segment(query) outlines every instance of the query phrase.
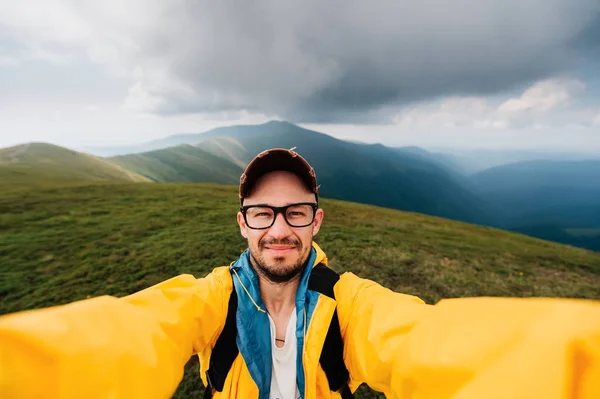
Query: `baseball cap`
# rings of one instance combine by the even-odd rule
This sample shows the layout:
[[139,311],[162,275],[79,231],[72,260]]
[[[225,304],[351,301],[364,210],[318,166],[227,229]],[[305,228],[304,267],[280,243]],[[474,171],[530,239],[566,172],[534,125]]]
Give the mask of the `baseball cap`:
[[297,175],[304,183],[307,188],[314,193],[318,202],[318,192],[319,186],[317,185],[316,174],[313,167],[301,156],[294,149],[276,148],[268,149],[258,154],[247,166],[240,178],[239,195],[241,205],[260,177],[272,171],[288,171]]

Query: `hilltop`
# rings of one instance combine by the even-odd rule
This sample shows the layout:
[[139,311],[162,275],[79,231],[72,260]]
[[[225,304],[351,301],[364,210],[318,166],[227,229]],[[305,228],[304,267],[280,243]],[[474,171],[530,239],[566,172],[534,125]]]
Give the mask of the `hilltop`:
[[[234,219],[238,208],[236,187],[216,184],[166,183],[106,183],[88,182],[82,185],[36,189],[25,192],[13,190],[0,197],[0,297],[0,314],[21,310],[54,305],[104,294],[123,296],[182,273],[190,273],[200,278],[216,266],[230,264],[246,246]],[[361,276],[374,279],[390,289],[419,296],[431,304],[443,298],[486,295],[501,296],[553,296],[587,298],[600,298],[600,254],[502,231],[424,215],[323,198],[325,222],[316,240],[328,254],[332,268],[338,271],[351,271]],[[197,360],[193,359],[188,364],[185,378],[174,397],[199,397],[202,391],[197,374]],[[359,397],[374,397],[372,392],[363,388]]]
[[109,181],[138,182],[149,181],[149,179],[102,158],[47,143],[30,143],[22,145],[0,149],[0,186],[8,187],[45,186],[60,182],[70,184],[87,181]]

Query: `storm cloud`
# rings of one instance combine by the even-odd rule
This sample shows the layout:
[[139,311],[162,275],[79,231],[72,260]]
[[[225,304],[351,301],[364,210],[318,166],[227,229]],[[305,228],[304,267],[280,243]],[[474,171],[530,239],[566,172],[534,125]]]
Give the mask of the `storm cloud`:
[[[401,105],[448,96],[480,96],[526,88],[536,81],[597,62],[600,30],[600,3],[596,0],[433,0],[421,2],[375,0],[371,1],[227,1],[155,0],[129,2],[109,1],[99,4],[91,2],[41,2],[39,6],[50,11],[35,13],[13,5],[8,17],[0,21],[20,38],[36,39],[36,45],[48,53],[53,48],[82,51],[93,61],[105,65],[115,73],[128,74],[135,80],[126,97],[127,106],[138,111],[158,114],[207,113],[245,110],[303,123],[391,121]],[[36,21],[43,21],[44,30],[26,31]]]

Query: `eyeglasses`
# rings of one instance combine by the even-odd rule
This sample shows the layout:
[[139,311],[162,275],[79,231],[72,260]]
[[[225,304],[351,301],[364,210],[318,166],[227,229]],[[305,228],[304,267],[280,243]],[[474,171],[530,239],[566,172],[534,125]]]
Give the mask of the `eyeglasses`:
[[240,210],[243,215],[247,226],[252,229],[269,229],[273,224],[278,214],[282,213],[287,224],[292,227],[305,227],[311,225],[314,219],[319,204],[308,202],[306,203],[296,203],[281,207],[276,207],[262,204],[256,205],[240,206]]

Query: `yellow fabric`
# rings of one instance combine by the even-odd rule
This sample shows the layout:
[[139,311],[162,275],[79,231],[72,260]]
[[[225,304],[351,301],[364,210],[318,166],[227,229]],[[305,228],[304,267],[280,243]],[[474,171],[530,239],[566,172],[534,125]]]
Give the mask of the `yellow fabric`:
[[222,268],[202,279],[196,279],[188,275],[182,275],[125,298],[101,297],[52,308],[5,315],[0,318],[0,398],[167,398],[171,396],[182,378],[184,365],[195,352],[204,353],[221,330],[227,309],[227,301],[232,284],[226,269]]
[[351,273],[345,273],[335,289],[341,326],[345,347],[345,359],[352,377],[351,390],[363,382],[393,398],[518,399],[532,398],[555,399],[600,399],[600,302],[568,299],[528,298],[472,298],[443,300],[434,306],[425,304],[418,298],[393,292],[370,281],[359,278]]
[[[340,398],[339,394],[330,392],[325,374],[317,362],[333,309],[337,307],[345,348],[345,359],[351,375],[351,389],[355,390],[363,381],[392,398],[431,399],[445,398],[468,399],[495,398],[600,399],[600,302],[562,299],[473,298],[444,300],[434,306],[425,304],[416,297],[393,292],[373,282],[345,272],[335,288],[337,302],[324,296],[320,297],[308,328],[302,360],[305,368],[307,398]],[[203,377],[211,351],[224,323],[232,282],[227,267],[219,267],[203,279],[182,275],[125,298],[101,297],[52,308],[0,316],[0,398],[170,398],[181,379],[184,365],[193,353],[200,357]],[[224,393],[214,397],[257,398],[258,390],[249,373],[243,358],[239,354],[226,381]],[[319,261],[327,262],[325,255],[315,243]]]

